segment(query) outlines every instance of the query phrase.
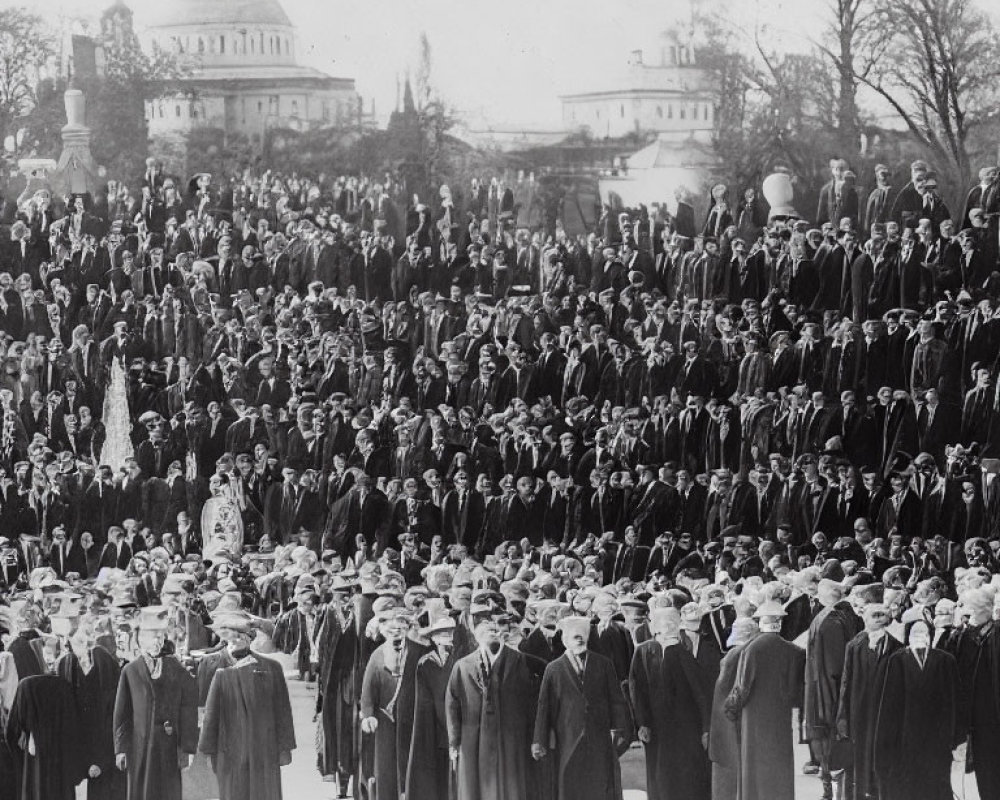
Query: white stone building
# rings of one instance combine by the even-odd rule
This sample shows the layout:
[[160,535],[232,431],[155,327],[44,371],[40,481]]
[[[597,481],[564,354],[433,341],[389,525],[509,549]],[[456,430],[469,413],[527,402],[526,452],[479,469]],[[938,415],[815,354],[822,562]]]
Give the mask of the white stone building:
[[256,145],[270,128],[304,130],[314,127],[360,127],[362,120],[361,104],[353,78],[333,77],[297,62],[296,30],[278,0],[167,0],[148,10],[145,28],[138,33],[145,50],[155,46],[188,59],[192,71],[186,80],[194,99],[182,95],[146,103],[151,137],[179,135],[198,127],[220,128],[228,134],[244,134]]

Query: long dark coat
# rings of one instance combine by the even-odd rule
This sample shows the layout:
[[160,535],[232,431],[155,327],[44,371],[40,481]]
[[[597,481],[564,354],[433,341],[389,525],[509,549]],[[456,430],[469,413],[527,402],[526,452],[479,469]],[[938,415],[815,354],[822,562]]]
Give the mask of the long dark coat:
[[881,678],[882,695],[877,714],[874,737],[874,767],[882,800],[951,800],[951,751],[956,744],[958,670],[954,657],[945,651],[929,648],[923,669],[912,650],[904,648],[885,660]]
[[[20,681],[6,725],[6,739],[13,752],[20,778],[20,800],[73,800],[77,783],[84,777],[88,766],[83,763],[87,755],[82,745],[84,733],[81,727],[72,688],[66,681],[54,675],[34,675]],[[29,755],[29,742],[34,739],[35,755]]]
[[[116,754],[125,754],[127,763],[128,797],[133,800],[155,797],[159,800],[182,800],[181,771],[178,766],[178,751],[190,754],[196,753],[198,740],[198,701],[196,681],[173,656],[163,656],[161,676],[153,680],[144,658],[138,658],[122,668],[114,711],[114,746]],[[164,726],[169,722],[173,731],[172,735],[167,733]]]
[[735,685],[726,704],[727,716],[738,721],[740,750],[738,792],[739,800],[794,800],[794,764],[791,716],[792,709],[800,705],[805,661],[803,650],[774,633],[763,633],[748,644],[741,653]]
[[85,770],[94,764],[102,770],[99,778],[87,778],[87,800],[124,800],[127,790],[125,774],[116,769],[113,730],[113,715],[121,668],[116,658],[103,647],[97,646],[91,649],[92,668],[89,673],[84,673],[76,656],[70,653],[62,657],[57,664],[57,674],[73,686],[80,722],[86,734],[82,741],[85,748]]
[[530,748],[537,694],[528,656],[505,646],[494,662],[487,681],[483,681],[480,651],[476,651],[456,662],[447,685],[445,704],[449,746],[459,750],[455,782],[457,800],[519,800],[528,796],[528,780],[532,770]]
[[720,663],[720,672],[714,688],[712,702],[708,756],[712,764],[712,800],[735,800],[737,795],[737,779],[740,760],[738,729],[736,723],[726,715],[726,702],[736,682],[740,656],[745,646],[741,645],[732,648],[724,655]]
[[546,745],[554,733],[556,743],[557,773],[557,795],[560,800],[612,800],[616,797],[617,757],[611,736],[611,731],[618,731],[626,741],[631,741],[633,733],[630,713],[610,660],[594,652],[588,652],[582,680],[577,674],[566,653],[546,667],[539,695],[533,742]]
[[445,800],[449,792],[449,767],[448,738],[445,706],[448,682],[454,663],[450,657],[441,663],[435,653],[427,653],[418,661],[415,677],[415,699],[412,732],[405,786],[405,797],[409,800]]
[[847,643],[859,632],[860,622],[847,601],[842,601],[834,606],[821,610],[813,620],[808,631],[804,705],[804,718],[807,739],[833,742],[839,701],[840,687]]
[[710,777],[709,762],[701,741],[702,734],[709,730],[710,705],[704,691],[704,679],[694,658],[682,645],[676,644],[664,648],[658,641],[650,640],[637,646],[630,671],[629,686],[637,728],[647,727],[650,731],[651,741],[645,744],[647,789],[650,796],[662,800],[707,800],[710,794]]
[[407,643],[400,675],[394,675],[385,664],[385,644],[373,653],[365,669],[360,702],[362,718],[374,717],[379,721],[374,737],[374,762],[371,777],[375,777],[378,796],[394,798],[405,784],[406,767],[412,730],[416,664],[428,649],[411,641]]
[[996,622],[991,622],[977,630],[965,629],[969,632],[962,638],[957,654],[963,675],[961,708],[966,718],[960,720],[960,729],[970,731],[970,761],[975,773],[980,796],[984,798],[1000,796],[1000,760],[991,756],[981,757],[984,753],[996,753],[1000,747],[1000,631]]
[[870,648],[868,633],[863,630],[849,642],[846,648],[837,719],[838,735],[850,741],[853,753],[854,784],[857,797],[864,797],[876,789],[872,763],[876,714],[881,688],[876,682],[877,676],[885,661],[903,645],[887,633],[881,640],[874,651]]
[[296,746],[290,701],[282,667],[277,661],[252,653],[248,657],[254,663],[218,669],[215,674],[209,691],[198,750],[210,756],[219,782],[220,800],[280,800],[282,796],[279,754],[292,751]]

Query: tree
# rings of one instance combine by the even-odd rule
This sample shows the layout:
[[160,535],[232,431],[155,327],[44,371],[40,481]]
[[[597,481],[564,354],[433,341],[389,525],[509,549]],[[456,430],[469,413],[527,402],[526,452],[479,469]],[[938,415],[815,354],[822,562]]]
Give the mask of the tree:
[[8,136],[15,135],[20,127],[21,120],[33,110],[36,104],[36,89],[39,72],[54,53],[54,42],[45,27],[41,17],[19,7],[0,9],[0,148]]
[[697,52],[699,63],[709,71],[716,94],[716,134],[714,144],[723,171],[715,176],[731,186],[746,187],[756,185],[779,164],[789,167],[797,179],[801,191],[796,201],[808,209],[822,180],[829,156],[838,148],[836,90],[834,78],[819,54],[781,53],[766,45],[766,31],[759,28],[749,33],[724,27],[713,19],[703,19],[699,24],[706,37],[705,47]]
[[106,167],[109,173],[126,180],[141,174],[148,151],[148,129],[145,113],[145,103],[162,98],[176,98],[174,102],[193,102],[191,95],[179,96],[181,78],[186,74],[186,69],[174,55],[154,46],[150,54],[143,51],[133,31],[129,30],[122,35],[106,41],[104,48],[105,65],[104,76],[90,79],[83,88],[89,99],[89,124],[93,130],[92,149],[95,160]]
[[[420,151],[417,158],[424,169],[424,191],[429,196],[442,184],[452,179],[449,167],[449,132],[457,122],[455,112],[438,94],[432,83],[433,62],[431,46],[425,31],[420,33],[418,61],[415,72],[415,89],[412,93],[412,100],[420,133]],[[411,87],[407,79],[407,91]]]
[[855,76],[892,107],[918,142],[924,146],[937,166],[941,184],[947,188],[945,195],[955,209],[972,175],[969,147],[970,137],[977,127],[987,122],[1000,97],[1000,39],[988,16],[974,7],[971,0],[877,0],[878,26],[886,38],[884,55],[867,74],[856,71]]
[[823,39],[814,43],[836,70],[838,80],[837,91],[837,127],[844,157],[855,156],[859,151],[861,121],[857,101],[859,76],[867,77],[883,56],[887,40],[879,26],[879,12],[874,0],[829,0],[827,6],[830,17]]

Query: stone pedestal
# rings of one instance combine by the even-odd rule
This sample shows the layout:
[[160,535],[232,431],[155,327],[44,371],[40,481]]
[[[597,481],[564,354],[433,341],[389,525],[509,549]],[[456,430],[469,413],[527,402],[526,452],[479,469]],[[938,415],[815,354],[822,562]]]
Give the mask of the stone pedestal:
[[800,216],[792,205],[794,198],[794,189],[791,177],[787,172],[779,171],[768,175],[764,180],[762,186],[762,193],[770,206],[770,219],[781,218],[797,218]]
[[98,185],[98,171],[90,150],[91,130],[85,125],[85,98],[81,90],[70,89],[65,92],[64,100],[68,123],[62,128],[63,150],[56,169],[51,177],[53,191],[63,195],[71,195],[89,193],[92,197]]

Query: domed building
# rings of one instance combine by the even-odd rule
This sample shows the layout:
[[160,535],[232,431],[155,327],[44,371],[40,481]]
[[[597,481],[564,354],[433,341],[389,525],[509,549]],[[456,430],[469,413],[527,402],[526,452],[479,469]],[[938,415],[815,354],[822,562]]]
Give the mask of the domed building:
[[270,128],[304,130],[315,127],[359,127],[361,120],[361,105],[353,78],[334,77],[298,63],[295,27],[278,0],[166,0],[144,8],[140,38],[147,53],[154,46],[178,56],[191,70],[185,81],[191,90],[174,97],[146,103],[150,134],[153,138],[181,134],[198,127],[220,128],[228,134],[244,134],[256,145]]

